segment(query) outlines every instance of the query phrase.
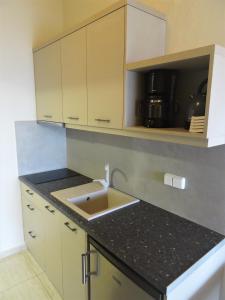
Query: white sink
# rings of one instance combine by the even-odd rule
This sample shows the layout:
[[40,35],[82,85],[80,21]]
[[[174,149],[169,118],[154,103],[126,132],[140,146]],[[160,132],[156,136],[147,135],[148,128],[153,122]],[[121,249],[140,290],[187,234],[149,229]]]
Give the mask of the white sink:
[[104,188],[101,183],[97,182],[94,182],[86,184],[54,192],[50,194],[59,200],[89,221],[110,213],[138,202],[141,201],[131,196],[112,188]]

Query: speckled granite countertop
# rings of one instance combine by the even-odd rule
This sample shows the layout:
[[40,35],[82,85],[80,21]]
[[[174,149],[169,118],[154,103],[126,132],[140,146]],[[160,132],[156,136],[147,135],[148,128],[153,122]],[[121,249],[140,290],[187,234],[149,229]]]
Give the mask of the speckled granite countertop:
[[[210,251],[220,244],[224,242],[224,236],[211,230],[166,211],[143,201],[139,203],[104,216],[92,221],[87,221],[49,194],[54,191],[90,182],[91,179],[66,169],[33,175],[21,176],[19,179],[39,194],[62,212],[68,217],[82,227],[90,236],[107,250],[117,259],[131,270],[145,282],[162,294],[166,294],[169,286],[183,274],[188,270],[199,263]],[[43,179],[47,181],[44,184]]]

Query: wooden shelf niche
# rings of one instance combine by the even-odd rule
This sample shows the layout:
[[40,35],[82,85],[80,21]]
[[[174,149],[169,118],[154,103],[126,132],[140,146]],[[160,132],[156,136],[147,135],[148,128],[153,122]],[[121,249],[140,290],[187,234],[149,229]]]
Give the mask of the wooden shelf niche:
[[[137,62],[126,65],[125,96],[125,101],[124,130],[131,132],[135,132],[146,136],[149,135],[149,138],[159,140],[205,147],[210,147],[218,145],[225,144],[225,49],[219,46],[213,45],[196,49]],[[178,111],[174,119],[174,128],[147,128],[143,126],[143,122],[139,107],[141,102],[145,99],[145,74],[151,70],[157,69],[169,69],[176,70],[177,74],[175,101],[178,107]],[[189,95],[196,94],[199,84],[206,78],[208,78],[207,94],[205,115],[206,119],[203,133],[192,133],[184,129],[184,122],[187,109],[190,102]]]

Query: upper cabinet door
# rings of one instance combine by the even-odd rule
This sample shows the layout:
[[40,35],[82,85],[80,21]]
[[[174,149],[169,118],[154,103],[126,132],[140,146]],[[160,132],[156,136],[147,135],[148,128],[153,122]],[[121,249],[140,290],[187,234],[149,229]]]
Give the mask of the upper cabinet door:
[[62,99],[61,76],[61,59],[60,42],[56,42],[34,53],[35,80],[36,88],[37,119],[55,122],[62,122]]
[[123,103],[124,81],[124,67],[125,45],[124,39],[125,23],[125,12],[124,8],[122,8],[94,22],[87,27],[87,69],[88,91],[88,125],[93,126],[113,128],[122,128],[123,124]]
[[87,125],[87,76],[86,71],[87,67],[86,60],[86,27],[66,37],[61,40],[62,54],[62,76],[63,98],[63,118],[65,123]]

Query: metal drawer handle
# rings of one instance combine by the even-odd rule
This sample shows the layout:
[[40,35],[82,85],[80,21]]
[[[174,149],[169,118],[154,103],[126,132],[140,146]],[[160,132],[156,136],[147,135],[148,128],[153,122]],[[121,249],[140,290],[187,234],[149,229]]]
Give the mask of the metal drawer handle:
[[[99,257],[97,251],[93,250],[89,251],[87,251],[87,252],[81,255],[82,261],[82,283],[84,286],[87,282],[87,279],[92,275],[98,275]],[[96,255],[96,270],[88,273],[87,270],[86,258],[89,257],[89,260],[92,253]]]
[[77,230],[78,229],[74,228],[71,227],[69,222],[67,222],[63,224],[73,232],[76,232]]
[[36,237],[36,235],[33,235],[31,230],[30,232],[29,230],[28,234],[32,237],[31,238],[35,239]]
[[112,121],[109,119],[102,119],[99,118],[95,119],[95,121],[102,122],[110,123]]
[[73,120],[79,120],[81,118],[77,117],[68,117],[68,119]]
[[44,118],[52,118],[52,115],[44,115]]
[[112,274],[112,278],[118,285],[122,286],[122,284],[120,280],[113,275]]
[[51,213],[54,214],[55,212],[55,210],[49,208],[51,207],[47,205],[47,206],[44,207]]
[[31,205],[27,204],[29,205],[26,205],[27,207],[30,211],[34,211],[35,210],[32,206],[31,208]]
[[32,196],[33,195],[35,194],[33,193],[29,190],[26,190],[26,194],[27,193]]

